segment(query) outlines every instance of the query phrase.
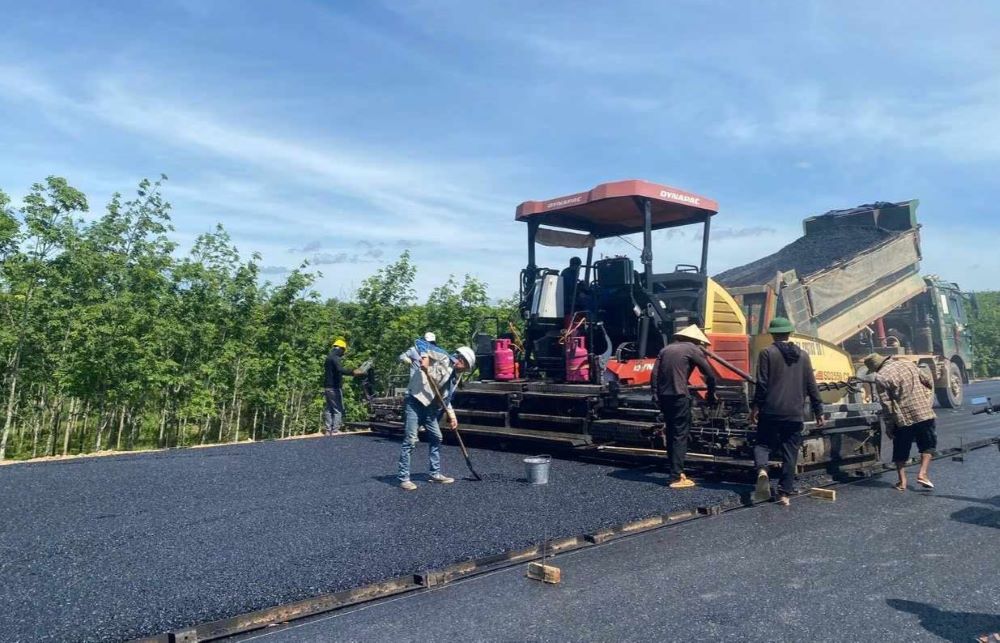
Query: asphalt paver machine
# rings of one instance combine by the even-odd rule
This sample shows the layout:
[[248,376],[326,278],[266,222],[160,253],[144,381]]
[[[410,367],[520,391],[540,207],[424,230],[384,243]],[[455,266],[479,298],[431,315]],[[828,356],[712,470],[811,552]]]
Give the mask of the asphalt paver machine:
[[[689,456],[692,466],[751,467],[754,426],[748,421],[753,359],[766,338],[749,336],[743,309],[727,290],[707,275],[711,221],[718,211],[716,201],[682,190],[637,179],[601,184],[591,190],[544,201],[526,201],[517,207],[515,219],[527,225],[527,264],[520,277],[521,327],[514,332],[480,333],[474,338],[480,377],[463,383],[452,402],[466,435],[479,436],[478,444],[499,446],[526,441],[543,444],[548,449],[563,448],[641,456],[663,453],[662,422],[648,386],[656,356],[677,330],[695,323],[712,341],[708,351],[719,377],[718,402],[711,406],[704,401],[704,386],[696,371],[689,383],[696,396]],[[850,356],[836,346],[811,336],[797,335],[792,339],[810,354],[831,420],[821,429],[807,422],[801,469],[853,469],[878,461],[881,438],[880,406],[851,401],[847,381],[853,373]],[[677,264],[667,273],[654,270],[654,231],[681,226],[700,227],[700,247],[695,264]],[[538,265],[537,245],[568,247],[586,251],[586,262],[568,272]],[[400,400],[391,396],[372,399],[370,425],[374,430],[401,431]],[[624,255],[594,259],[594,249],[603,239],[642,234],[640,266]]]

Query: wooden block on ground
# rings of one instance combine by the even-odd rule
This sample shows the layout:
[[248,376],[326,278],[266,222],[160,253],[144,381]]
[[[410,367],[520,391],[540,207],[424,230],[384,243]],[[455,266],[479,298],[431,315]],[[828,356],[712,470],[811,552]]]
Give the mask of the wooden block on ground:
[[809,491],[809,496],[820,499],[831,501],[836,501],[836,491],[831,489],[815,488],[811,488]]
[[558,584],[561,580],[561,572],[560,568],[535,562],[528,564],[527,577],[529,578],[552,584]]
[[586,535],[585,538],[588,542],[595,544],[601,544],[613,538],[615,534],[612,530],[603,530],[601,531]]

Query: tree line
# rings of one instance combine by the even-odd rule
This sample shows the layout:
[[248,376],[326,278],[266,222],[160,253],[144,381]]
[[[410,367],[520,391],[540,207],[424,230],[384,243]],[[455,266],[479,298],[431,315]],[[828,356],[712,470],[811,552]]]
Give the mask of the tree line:
[[978,377],[1000,377],[1000,291],[986,291],[975,293],[977,306],[974,315],[970,321],[971,339],[974,356],[974,371]]
[[[381,388],[402,368],[395,357],[428,329],[435,331],[441,345],[452,348],[469,341],[478,324],[489,319],[491,332],[515,317],[516,300],[491,304],[485,284],[467,275],[461,282],[451,277],[419,302],[414,287],[416,268],[407,251],[364,281],[351,300],[322,299],[312,286],[319,275],[305,262],[276,283],[261,280],[260,255],[242,256],[222,226],[201,235],[183,257],[171,239],[170,205],[161,192],[166,178],[141,181],[130,199],[115,193],[100,216],[84,219],[90,208],[86,196],[59,176],[32,186],[18,206],[0,192],[0,459],[269,439],[319,431],[323,360],[334,338],[345,337],[350,345],[346,363],[352,367],[372,358]],[[1000,376],[1000,292],[978,292],[978,313],[971,322],[977,376]],[[366,413],[360,387],[350,384],[344,389],[349,420],[361,420]]]
[[[420,303],[414,289],[416,269],[407,251],[363,282],[352,300],[322,299],[312,286],[319,275],[305,262],[276,283],[261,280],[260,254],[241,255],[222,226],[201,235],[183,257],[171,237],[170,204],[163,196],[164,176],[155,181],[142,180],[131,199],[115,193],[100,216],[90,217],[87,196],[58,176],[32,186],[18,206],[0,190],[0,459],[178,446],[274,438],[314,432],[321,428],[323,360],[336,336],[349,341],[348,366],[372,358],[382,386],[397,367],[396,356],[427,329],[434,329],[441,345],[451,348],[469,341],[479,319],[511,316],[514,304],[492,305],[483,282],[468,276],[459,281],[451,277]],[[360,388],[349,384],[345,391],[349,419],[361,419],[365,412]]]

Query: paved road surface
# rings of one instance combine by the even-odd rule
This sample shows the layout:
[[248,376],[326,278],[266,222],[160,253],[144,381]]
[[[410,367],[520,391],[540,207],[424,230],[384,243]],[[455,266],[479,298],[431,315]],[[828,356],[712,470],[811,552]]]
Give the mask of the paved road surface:
[[677,526],[557,557],[552,562],[562,569],[563,583],[553,587],[524,578],[524,565],[450,585],[243,637],[265,643],[312,641],[648,641],[971,641],[984,632],[1000,632],[1000,592],[998,586],[1000,527],[1000,452],[991,446],[968,454],[964,463],[940,460],[932,470],[937,490],[900,493],[890,488],[891,475],[839,488],[836,503],[798,497],[789,508],[766,505]]
[[973,440],[995,437],[999,432],[1000,416],[970,415],[973,408],[971,401],[974,397],[985,396],[992,396],[994,403],[1000,403],[1000,379],[975,383],[965,387],[965,407],[961,409],[946,409],[936,408],[939,444],[939,448],[959,447],[962,442],[967,443]]
[[[540,491],[522,484],[521,455],[484,451],[473,453],[479,469],[490,474],[486,483],[460,482],[446,488],[425,485],[409,496],[390,485],[399,443],[353,436],[0,467],[0,618],[0,641],[117,639],[155,633],[527,545],[548,536],[579,535],[626,521],[733,498],[732,489],[705,485],[695,493],[664,490],[662,474],[557,461],[551,484]],[[941,447],[957,445],[960,435],[970,439],[1000,434],[1000,419],[964,413],[942,412],[940,423]],[[459,454],[449,446],[444,459],[451,474],[464,474]],[[1000,381],[973,385],[968,395],[1000,393]],[[425,471],[426,448],[418,448],[415,471]]]
[[[526,547],[549,537],[582,535],[625,522],[738,498],[735,492],[720,484],[686,492],[664,490],[664,474],[564,461],[554,462],[549,486],[525,485],[521,454],[474,451],[475,462],[486,482],[460,480],[449,486],[426,484],[426,473],[413,476],[421,489],[407,494],[396,487],[393,474],[400,443],[369,436],[348,436],[0,467],[0,631],[0,641],[119,639],[152,634],[483,556]],[[460,476],[466,473],[457,449],[448,446],[443,457],[448,472]],[[415,472],[426,472],[427,449],[422,444],[416,451]]]

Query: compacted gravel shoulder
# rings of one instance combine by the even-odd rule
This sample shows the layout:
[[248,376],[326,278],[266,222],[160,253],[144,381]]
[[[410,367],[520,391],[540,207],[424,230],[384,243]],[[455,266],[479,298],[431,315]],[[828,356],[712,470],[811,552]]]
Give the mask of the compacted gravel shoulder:
[[553,462],[549,486],[532,487],[524,483],[523,455],[477,450],[472,455],[484,482],[469,481],[457,448],[444,447],[444,470],[459,479],[449,486],[426,483],[426,445],[419,445],[413,462],[418,491],[407,494],[393,485],[399,442],[358,435],[0,467],[0,640],[117,640],[147,635],[529,545],[548,537],[579,535],[632,520],[735,499],[735,492],[718,486],[676,492],[665,488],[664,474],[559,460]]

